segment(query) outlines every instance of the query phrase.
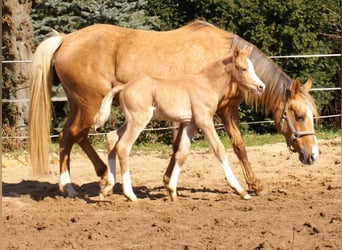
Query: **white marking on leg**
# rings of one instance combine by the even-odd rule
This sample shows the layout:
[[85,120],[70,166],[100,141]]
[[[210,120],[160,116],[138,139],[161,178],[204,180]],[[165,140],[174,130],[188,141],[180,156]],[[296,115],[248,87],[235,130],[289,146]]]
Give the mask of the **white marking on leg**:
[[175,198],[177,195],[177,185],[180,172],[180,167],[178,163],[176,162],[173,169],[168,186],[170,192],[171,198]]
[[138,198],[136,196],[134,193],[131,182],[130,173],[129,169],[127,166],[127,170],[122,176],[123,188],[123,192],[124,194],[129,200],[134,201]]
[[66,171],[60,174],[60,180],[59,185],[60,191],[65,192],[67,193],[68,197],[75,198],[78,194],[74,189],[71,184],[71,180],[70,177],[69,172],[67,169]]
[[113,188],[116,182],[116,163],[115,159],[109,159],[108,162],[109,169],[108,178],[108,182]]
[[230,186],[236,190],[241,196],[242,194],[244,199],[249,199],[251,198],[245,191],[241,186],[238,181],[231,169],[230,167],[227,159],[224,159],[224,160],[221,164],[225,173],[227,180]]

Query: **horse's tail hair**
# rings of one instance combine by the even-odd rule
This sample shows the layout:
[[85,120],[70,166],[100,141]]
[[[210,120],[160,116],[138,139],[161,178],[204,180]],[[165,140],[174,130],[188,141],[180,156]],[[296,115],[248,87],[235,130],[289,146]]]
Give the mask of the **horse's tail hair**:
[[30,106],[28,132],[29,142],[30,160],[33,174],[39,175],[48,174],[49,170],[50,133],[51,119],[51,93],[53,73],[52,57],[63,41],[62,36],[56,34],[53,36],[43,41],[37,48],[33,56],[30,75]]
[[110,90],[110,92],[103,98],[100,109],[97,113],[94,118],[94,126],[95,130],[104,125],[104,124],[108,119],[110,115],[111,108],[113,97],[114,99],[115,95],[122,91],[124,89],[124,85],[118,85]]

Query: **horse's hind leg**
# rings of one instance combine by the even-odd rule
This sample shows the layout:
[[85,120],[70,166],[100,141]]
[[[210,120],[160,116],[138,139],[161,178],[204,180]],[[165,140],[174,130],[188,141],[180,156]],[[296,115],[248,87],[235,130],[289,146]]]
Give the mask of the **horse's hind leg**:
[[[76,141],[80,145],[82,149],[87,155],[95,167],[96,175],[103,177],[106,173],[107,168],[94,149],[91,145],[87,137],[92,122],[91,120],[93,116],[86,115],[88,114],[83,114],[81,123],[79,116],[74,115],[76,114],[75,105],[70,104],[70,114],[66,123],[62,131],[59,136],[60,154],[60,178],[59,187],[60,191],[65,192],[69,197],[73,197],[77,196],[77,192],[73,188],[71,184],[70,171],[70,153],[73,145]],[[91,122],[86,123],[85,123],[87,117],[88,117]]]
[[215,156],[217,157],[221,164],[225,173],[228,182],[231,187],[238,192],[239,195],[244,199],[249,199],[251,198],[249,194],[242,188],[231,169],[229,165],[224,146],[220,140],[216,132],[214,125],[210,119],[206,121],[202,120],[201,124],[197,124],[200,129],[204,132],[212,146]]

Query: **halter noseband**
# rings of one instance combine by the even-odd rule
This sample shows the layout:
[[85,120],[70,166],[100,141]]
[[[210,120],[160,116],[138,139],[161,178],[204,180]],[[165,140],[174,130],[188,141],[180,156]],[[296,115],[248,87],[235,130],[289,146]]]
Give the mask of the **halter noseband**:
[[309,135],[315,135],[315,132],[313,131],[296,131],[289,117],[288,116],[288,107],[289,95],[290,97],[289,91],[287,91],[286,96],[286,100],[284,108],[280,122],[280,131],[281,131],[285,120],[291,132],[291,136],[290,140],[286,140],[287,145],[290,151],[290,152],[295,153],[294,147],[292,146],[293,142],[294,141],[301,137]]

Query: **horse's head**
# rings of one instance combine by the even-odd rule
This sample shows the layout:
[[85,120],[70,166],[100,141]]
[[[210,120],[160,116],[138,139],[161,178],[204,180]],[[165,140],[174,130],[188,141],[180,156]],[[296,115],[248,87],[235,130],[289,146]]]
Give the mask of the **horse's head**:
[[235,82],[241,87],[248,90],[253,92],[259,95],[261,95],[265,89],[265,85],[259,78],[256,74],[252,63],[250,59],[248,58],[254,47],[251,46],[245,50],[240,50],[240,47],[235,47],[233,51],[232,61],[233,67],[231,68],[227,67],[226,69],[231,71],[232,79]]
[[317,140],[314,130],[314,116],[317,116],[317,109],[313,99],[308,92],[310,90],[312,83],[311,78],[301,88],[299,80],[293,81],[291,88],[287,90],[285,102],[279,126],[281,132],[285,137],[290,151],[298,153],[300,161],[305,164],[313,164],[319,155]]

